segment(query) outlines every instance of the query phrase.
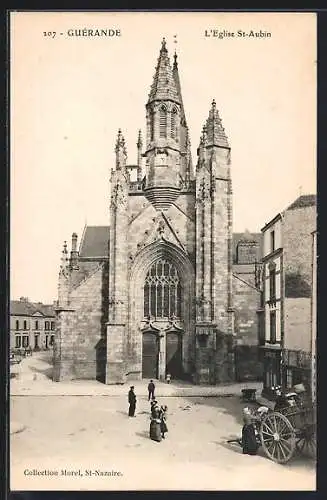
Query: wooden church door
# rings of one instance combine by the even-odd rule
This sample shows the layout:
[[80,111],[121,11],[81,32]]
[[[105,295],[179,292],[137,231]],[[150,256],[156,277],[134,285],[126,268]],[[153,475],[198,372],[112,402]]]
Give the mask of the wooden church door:
[[182,374],[182,341],[180,333],[172,332],[166,332],[166,374],[168,373],[174,378],[181,378]]
[[159,350],[159,340],[156,334],[151,332],[143,333],[143,339],[142,346],[143,346],[142,353],[142,378],[154,378],[154,379],[158,378],[158,372]]

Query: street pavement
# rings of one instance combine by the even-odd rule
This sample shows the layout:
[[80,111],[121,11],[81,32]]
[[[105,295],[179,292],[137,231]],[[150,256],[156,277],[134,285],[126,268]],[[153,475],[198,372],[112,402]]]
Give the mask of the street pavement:
[[[21,368],[21,377],[11,383],[10,418],[13,429],[10,438],[11,489],[19,490],[201,490],[315,490],[315,463],[297,456],[286,465],[278,465],[266,458],[261,452],[256,456],[242,455],[240,447],[226,443],[227,439],[240,435],[242,424],[242,408],[245,404],[240,401],[240,386],[231,385],[219,394],[215,395],[208,390],[208,395],[193,396],[190,388],[182,384],[158,384],[157,396],[160,403],[168,405],[168,438],[159,443],[149,440],[149,429],[150,417],[146,391],[146,381],[136,383],[137,405],[135,418],[128,418],[127,386],[104,386],[96,392],[97,383],[81,381],[64,386],[74,387],[64,396],[49,388],[61,386],[47,379],[49,373],[46,361],[32,357],[22,361]],[[176,396],[174,391],[189,389],[189,393]],[[40,378],[33,378],[36,372]]]

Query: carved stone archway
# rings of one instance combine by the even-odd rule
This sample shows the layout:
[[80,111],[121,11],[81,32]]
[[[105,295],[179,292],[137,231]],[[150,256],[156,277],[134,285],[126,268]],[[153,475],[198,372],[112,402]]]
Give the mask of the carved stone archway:
[[[186,253],[182,249],[167,241],[163,239],[154,242],[142,249],[136,256],[129,277],[129,299],[127,348],[129,363],[129,371],[142,376],[142,331],[146,325],[148,319],[144,318],[143,299],[143,286],[148,271],[155,262],[160,259],[165,259],[171,262],[177,269],[180,277],[182,290],[181,297],[181,319],[178,329],[183,330],[182,357],[183,372],[188,373],[194,359],[195,311],[194,301],[195,295],[195,276],[194,269]],[[171,321],[152,323],[156,328],[161,330],[159,346],[159,378],[164,378],[166,374],[166,365],[165,360],[166,342],[165,333],[171,325]]]

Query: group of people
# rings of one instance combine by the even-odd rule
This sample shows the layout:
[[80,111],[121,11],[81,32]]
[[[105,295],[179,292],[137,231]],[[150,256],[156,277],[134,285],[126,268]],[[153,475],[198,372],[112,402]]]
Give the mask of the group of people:
[[[159,441],[165,439],[165,435],[168,431],[167,422],[166,424],[167,416],[167,405],[161,406],[155,398],[155,383],[151,379],[148,385],[148,401],[150,401],[151,407],[150,437],[152,440]],[[136,395],[134,391],[134,386],[131,386],[128,395],[129,409],[128,413],[129,417],[135,417],[136,405]]]
[[150,433],[150,437],[152,440],[160,442],[163,439],[165,439],[165,433],[168,432],[168,429],[166,421],[167,419],[167,405],[160,406],[157,400],[151,400],[151,410]]

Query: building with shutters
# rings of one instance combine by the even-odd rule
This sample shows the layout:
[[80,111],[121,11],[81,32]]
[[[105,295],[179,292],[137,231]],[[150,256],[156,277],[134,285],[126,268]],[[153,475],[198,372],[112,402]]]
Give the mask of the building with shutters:
[[281,384],[286,387],[290,387],[303,382],[309,391],[311,387],[311,358],[315,318],[313,297],[315,290],[314,272],[315,250],[312,240],[312,234],[316,229],[316,195],[301,195],[285,210],[277,215],[263,227],[263,274],[265,339],[262,347],[264,358],[264,392],[269,393],[269,389],[273,386]]
[[[193,167],[188,126],[183,102],[176,52],[172,65],[163,39],[153,81],[146,105],[146,135],[144,143],[140,132],[137,144],[137,162],[130,165],[127,160],[127,148],[122,131],[118,132],[115,149],[116,161],[111,173],[110,226],[85,226],[78,248],[76,232],[72,236],[71,252],[64,243],[59,276],[56,341],[54,351],[54,379],[58,381],[76,378],[95,378],[109,385],[142,378],[164,379],[168,373],[175,379],[187,379],[199,384],[217,384],[234,379],[234,341],[236,336],[233,285],[233,266],[239,261],[238,273],[248,274],[243,284],[247,291],[248,281],[253,279],[254,265],[260,251],[258,237],[233,238],[232,215],[231,148],[214,100],[211,105],[199,142],[196,167]],[[248,299],[254,302],[250,319],[246,307],[238,316],[238,327],[245,339],[248,331],[256,337],[256,311],[259,293]]]
[[35,303],[30,301],[25,297],[21,297],[20,300],[12,300],[10,303],[10,349],[15,350],[17,349],[46,350],[52,347],[55,337],[55,304],[50,305],[39,302]]

